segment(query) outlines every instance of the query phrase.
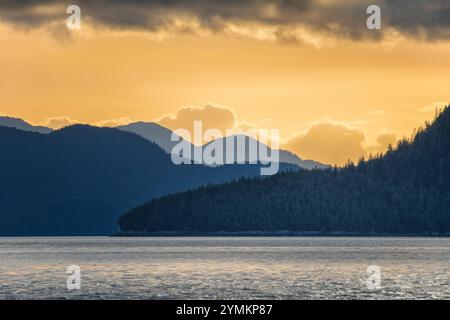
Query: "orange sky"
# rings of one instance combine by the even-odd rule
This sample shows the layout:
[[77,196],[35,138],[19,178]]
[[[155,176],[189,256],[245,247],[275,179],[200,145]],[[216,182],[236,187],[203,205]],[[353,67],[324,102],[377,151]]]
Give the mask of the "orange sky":
[[[221,34],[212,36],[175,35],[157,38],[141,32],[110,32],[87,26],[71,34],[70,38],[58,37],[47,28],[25,31],[6,24],[0,24],[0,114],[22,118],[34,124],[45,124],[57,127],[72,121],[103,125],[133,121],[158,121],[174,129],[184,122],[177,118],[177,112],[193,112],[205,121],[211,120],[216,126],[237,127],[241,125],[280,129],[281,139],[285,146],[303,158],[312,158],[323,162],[343,164],[349,158],[355,160],[362,155],[383,150],[387,144],[404,135],[409,136],[415,127],[432,118],[435,104],[440,106],[449,101],[450,42],[423,42],[405,39],[399,36],[380,42],[335,39],[314,45],[261,41],[251,37]],[[208,113],[207,103],[217,107],[220,112]]]

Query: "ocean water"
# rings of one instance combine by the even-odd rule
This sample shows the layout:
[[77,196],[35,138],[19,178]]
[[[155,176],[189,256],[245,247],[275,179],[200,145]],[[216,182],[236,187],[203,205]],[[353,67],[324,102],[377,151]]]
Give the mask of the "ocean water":
[[[331,237],[217,237],[143,238],[70,237],[66,238],[0,238],[0,299],[450,299],[450,238],[353,238]],[[80,290],[68,290],[66,283],[69,275],[66,268],[72,265],[79,266],[81,273]],[[373,282],[373,273],[366,273],[369,266],[379,266],[379,277]]]

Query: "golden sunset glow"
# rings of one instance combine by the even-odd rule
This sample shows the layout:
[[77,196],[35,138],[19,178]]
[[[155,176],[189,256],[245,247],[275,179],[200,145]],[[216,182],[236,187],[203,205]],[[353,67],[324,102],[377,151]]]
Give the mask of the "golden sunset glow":
[[[48,125],[57,128],[76,122],[110,126],[136,121],[157,121],[173,130],[184,122],[177,120],[177,114],[184,109],[198,110],[197,115],[202,120],[220,128],[247,126],[270,129],[279,128],[283,145],[303,158],[342,165],[348,159],[356,160],[361,156],[386,150],[387,146],[403,136],[410,136],[414,128],[433,117],[435,108],[449,102],[450,43],[443,41],[426,42],[407,39],[399,35],[382,41],[339,39],[317,45],[282,42],[246,36],[247,30],[241,30],[240,34],[194,35],[188,33],[157,37],[141,32],[114,32],[88,25],[76,32],[57,34],[49,28],[24,29],[0,23],[0,112],[5,115],[22,118],[34,124]],[[221,106],[224,115],[201,113],[202,108],[207,104]],[[311,44],[321,40],[310,36]]]

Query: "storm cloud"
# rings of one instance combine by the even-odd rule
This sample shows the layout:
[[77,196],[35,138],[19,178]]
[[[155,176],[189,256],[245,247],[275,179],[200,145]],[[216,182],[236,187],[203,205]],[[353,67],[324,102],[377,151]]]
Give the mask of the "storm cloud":
[[[360,0],[316,0],[165,0],[99,0],[95,1],[81,0],[68,2],[53,0],[0,0],[0,22],[5,22],[20,27],[29,28],[54,23],[63,23],[66,17],[65,8],[72,3],[81,6],[83,21],[117,30],[182,33],[195,33],[203,29],[212,34],[224,32],[247,34],[253,30],[267,28],[264,34],[268,39],[282,41],[303,41],[301,30],[327,36],[357,40],[368,39],[381,40],[388,31],[394,30],[404,36],[429,41],[450,39],[450,0]],[[382,12],[382,31],[371,31],[366,28],[366,8],[372,4],[380,5]]]

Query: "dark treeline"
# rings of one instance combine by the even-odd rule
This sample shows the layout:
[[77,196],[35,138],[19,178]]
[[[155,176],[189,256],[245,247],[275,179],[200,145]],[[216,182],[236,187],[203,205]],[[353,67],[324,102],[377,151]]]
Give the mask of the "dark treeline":
[[366,161],[362,159],[356,164],[350,163],[342,169],[335,168],[323,170],[289,172],[266,178],[241,179],[237,182],[214,186],[203,187],[196,190],[167,196],[150,202],[123,215],[118,222],[123,231],[272,231],[277,230],[298,231],[382,233],[439,233],[450,232],[450,106],[437,113],[435,120],[416,131],[412,138],[403,140],[394,148],[390,148],[384,156],[378,155]]

